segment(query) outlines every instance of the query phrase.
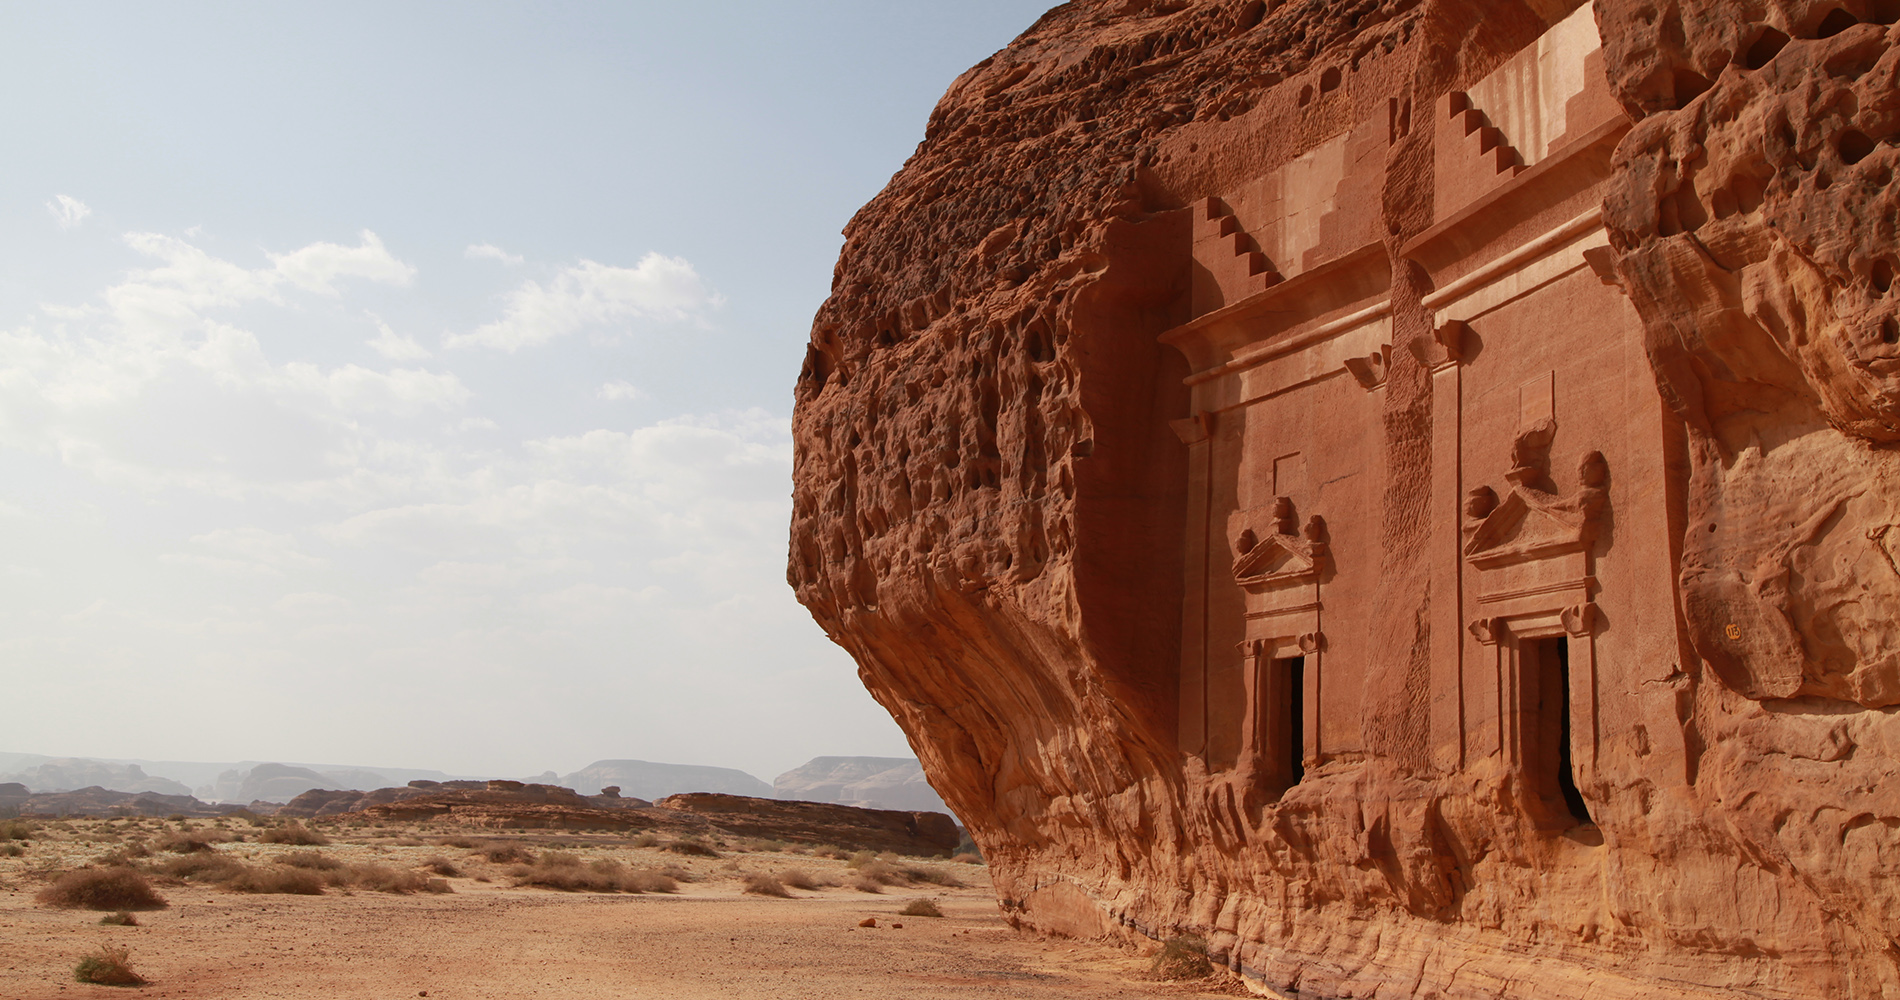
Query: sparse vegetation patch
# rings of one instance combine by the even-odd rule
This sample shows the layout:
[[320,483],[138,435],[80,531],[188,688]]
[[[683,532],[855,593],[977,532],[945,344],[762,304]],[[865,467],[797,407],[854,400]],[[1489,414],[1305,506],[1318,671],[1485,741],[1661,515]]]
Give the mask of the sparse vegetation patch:
[[65,873],[35,897],[43,905],[66,909],[81,908],[97,910],[146,910],[164,908],[167,904],[142,874],[128,867],[84,868]]
[[1161,951],[1156,954],[1151,967],[1153,975],[1161,980],[1194,980],[1208,978],[1213,972],[1213,965],[1207,956],[1205,940],[1195,935],[1184,935],[1170,938],[1165,942]]
[[116,986],[135,986],[144,985],[149,981],[132,970],[129,959],[129,947],[103,944],[96,950],[83,956],[75,967],[74,974],[75,980],[82,983]]
[[908,916],[933,917],[939,918],[943,917],[942,911],[932,900],[920,898],[911,901],[899,911],[899,915]]
[[767,896],[781,898],[791,898],[791,895],[779,878],[767,873],[750,873],[743,877],[743,891],[748,894]]
[[323,846],[329,844],[329,838],[294,821],[264,829],[258,838],[261,843],[280,844],[294,846]]

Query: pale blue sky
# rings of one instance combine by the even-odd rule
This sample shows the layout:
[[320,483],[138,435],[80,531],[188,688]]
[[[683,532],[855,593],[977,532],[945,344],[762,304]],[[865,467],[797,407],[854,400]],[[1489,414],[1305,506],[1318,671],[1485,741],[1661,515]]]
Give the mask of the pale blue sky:
[[8,4],[0,9],[0,135],[0,495],[0,683],[9,705],[0,751],[179,759],[296,759],[522,775],[617,756],[740,767],[768,779],[816,754],[907,754],[903,739],[783,583],[791,392],[813,311],[826,295],[844,221],[902,164],[949,81],[1033,23],[1046,3],[981,0],[879,3],[527,4]]

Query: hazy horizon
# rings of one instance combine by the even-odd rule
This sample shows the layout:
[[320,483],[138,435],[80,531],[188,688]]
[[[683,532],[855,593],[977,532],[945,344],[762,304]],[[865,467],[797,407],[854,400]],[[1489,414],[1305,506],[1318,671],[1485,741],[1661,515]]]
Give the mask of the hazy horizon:
[[0,476],[0,667],[15,752],[114,759],[391,761],[450,773],[535,774],[559,762],[638,758],[779,774],[815,756],[911,756],[906,740],[784,585],[792,390],[814,311],[828,293],[842,226],[905,160],[950,81],[1031,25],[1047,3],[989,0],[947,8],[919,2],[670,6],[379,5],[12,6],[5,11],[2,123],[20,151],[0,168]]

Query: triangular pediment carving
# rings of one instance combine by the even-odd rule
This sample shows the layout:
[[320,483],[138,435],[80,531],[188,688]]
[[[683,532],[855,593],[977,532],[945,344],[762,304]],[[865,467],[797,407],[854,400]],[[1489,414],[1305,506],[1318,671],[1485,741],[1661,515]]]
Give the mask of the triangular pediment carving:
[[1515,481],[1503,497],[1492,502],[1489,488],[1475,489],[1466,511],[1474,515],[1470,503],[1487,509],[1471,531],[1463,551],[1466,557],[1480,567],[1547,557],[1586,549],[1594,540],[1599,516],[1608,499],[1600,472],[1602,456],[1592,451],[1584,460],[1584,485],[1572,495],[1558,495],[1522,481],[1531,477],[1513,474]]
[[1318,574],[1320,553],[1314,552],[1314,544],[1299,536],[1274,533],[1262,538],[1251,549],[1237,556],[1234,568],[1235,581],[1243,586],[1270,586],[1275,584],[1309,581]]
[[[1273,509],[1271,526],[1257,535],[1253,527],[1242,530],[1234,541],[1235,555],[1233,573],[1237,584],[1256,593],[1294,585],[1316,583],[1324,569],[1328,551],[1323,518],[1311,516],[1302,530],[1295,532],[1296,521],[1290,499],[1278,496]],[[1236,516],[1244,524],[1248,515],[1241,514]]]

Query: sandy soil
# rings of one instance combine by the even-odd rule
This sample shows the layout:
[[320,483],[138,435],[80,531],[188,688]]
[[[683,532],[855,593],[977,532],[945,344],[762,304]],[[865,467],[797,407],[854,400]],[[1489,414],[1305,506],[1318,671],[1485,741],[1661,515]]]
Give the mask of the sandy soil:
[[[726,848],[719,859],[689,858],[608,838],[570,838],[554,846],[587,858],[612,858],[633,866],[678,865],[698,877],[674,894],[566,893],[511,885],[506,865],[491,865],[463,850],[393,837],[319,848],[337,859],[410,867],[431,856],[446,856],[465,871],[447,895],[332,891],[320,896],[248,895],[193,885],[159,885],[171,907],[139,915],[140,927],[100,926],[98,912],[40,907],[32,897],[50,875],[100,854],[115,843],[81,825],[35,840],[22,858],[0,858],[0,998],[167,997],[294,997],[462,1000],[481,998],[852,998],[900,995],[935,998],[1119,998],[1245,994],[1230,985],[1159,983],[1146,978],[1149,960],[1137,949],[1020,936],[1001,921],[981,865],[929,862],[967,884],[959,889],[923,883],[870,894],[843,887],[795,891],[793,900],[744,895],[740,880],[746,872],[777,872],[793,867],[846,885],[853,874],[842,860]],[[131,990],[73,982],[76,959],[103,941],[130,946],[133,966],[153,983]],[[260,862],[285,851],[284,847],[238,842],[219,850]],[[936,901],[944,918],[899,916],[906,902],[922,897]]]

